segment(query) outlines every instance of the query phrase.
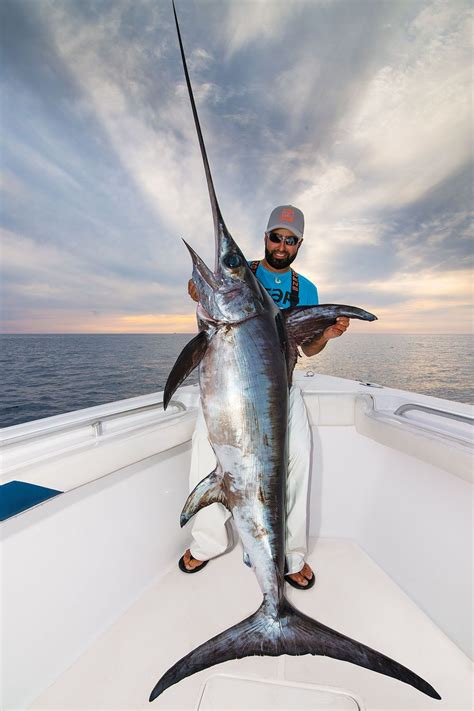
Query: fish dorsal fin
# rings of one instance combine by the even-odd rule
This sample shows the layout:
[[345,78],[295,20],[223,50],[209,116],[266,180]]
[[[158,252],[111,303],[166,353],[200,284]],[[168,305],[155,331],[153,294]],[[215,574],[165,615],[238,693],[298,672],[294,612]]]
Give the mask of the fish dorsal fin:
[[165,386],[163,402],[165,411],[173,394],[179,386],[199,364],[203,357],[207,349],[208,339],[204,331],[201,331],[184,347],[174,365],[169,375]]
[[195,487],[188,497],[180,517],[181,528],[201,509],[213,503],[220,503],[229,508],[226,496],[222,486],[222,477],[217,467],[212,472]]
[[285,319],[288,336],[288,339],[297,345],[301,345],[319,336],[329,326],[335,323],[337,317],[333,314],[327,314],[325,306],[315,306],[311,307],[297,307],[285,309],[282,313]]
[[338,317],[344,316],[361,320],[374,321],[377,317],[369,312],[354,306],[334,304],[324,304],[315,306],[305,306],[290,308],[282,311],[285,319],[289,338],[295,341],[297,345],[301,345],[308,341],[312,340],[319,335],[329,326],[333,325]]
[[288,343],[287,349],[289,372],[292,372],[298,356],[297,347],[320,337],[325,329],[335,324],[338,317],[343,316],[369,321],[376,320],[376,316],[362,309],[353,306],[333,304],[322,304],[324,305],[294,307],[282,311],[286,324]]

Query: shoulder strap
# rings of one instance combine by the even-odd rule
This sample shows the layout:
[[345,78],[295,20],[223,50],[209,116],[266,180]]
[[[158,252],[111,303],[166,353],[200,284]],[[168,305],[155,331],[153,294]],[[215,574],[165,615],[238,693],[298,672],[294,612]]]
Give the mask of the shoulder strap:
[[292,307],[297,306],[299,301],[299,277],[297,273],[291,268],[291,282],[290,305]]
[[251,270],[255,275],[260,263],[260,260],[255,260],[251,262],[250,262],[249,266]]

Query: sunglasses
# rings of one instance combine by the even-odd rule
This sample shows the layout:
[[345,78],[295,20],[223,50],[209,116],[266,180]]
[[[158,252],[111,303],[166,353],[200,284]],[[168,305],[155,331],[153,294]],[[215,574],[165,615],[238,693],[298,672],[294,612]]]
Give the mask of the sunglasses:
[[298,244],[299,240],[296,236],[289,236],[285,237],[277,233],[278,232],[271,232],[267,233],[269,240],[274,243],[279,244],[284,241],[287,246],[293,247]]

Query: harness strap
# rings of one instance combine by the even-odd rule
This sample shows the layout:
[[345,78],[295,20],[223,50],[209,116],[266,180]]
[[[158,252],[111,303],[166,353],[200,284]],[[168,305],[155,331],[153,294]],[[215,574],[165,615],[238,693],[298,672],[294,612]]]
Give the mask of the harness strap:
[[[297,273],[291,268],[291,282],[290,305],[292,307],[298,305],[299,299],[299,277]],[[260,264],[260,260],[255,260],[250,262],[249,266],[254,275],[255,275]]]
[[291,284],[290,303],[291,307],[297,306],[299,299],[299,278],[297,273],[291,268],[291,273],[292,279]]

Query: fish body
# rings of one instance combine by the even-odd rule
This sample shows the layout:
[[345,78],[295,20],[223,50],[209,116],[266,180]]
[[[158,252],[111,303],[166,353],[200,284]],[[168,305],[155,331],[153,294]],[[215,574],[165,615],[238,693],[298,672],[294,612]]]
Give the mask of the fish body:
[[277,609],[282,590],[284,555],[284,505],[287,453],[288,385],[286,364],[273,310],[231,327],[223,326],[214,334],[200,366],[200,381],[204,414],[211,442],[218,462],[218,474],[221,478],[223,493],[227,506],[231,511],[244,548],[254,569],[262,592],[273,609]]
[[212,272],[188,244],[193,263],[193,277],[199,296],[198,317],[199,333],[182,351],[168,378],[164,394],[165,408],[179,384],[198,366],[201,399],[211,444],[216,455],[217,466],[189,495],[181,515],[181,526],[202,508],[218,501],[230,510],[244,548],[257,577],[263,596],[262,604],[254,614],[196,648],[171,667],[156,684],[150,696],[151,701],[183,678],[221,662],[253,655],[319,654],[350,662],[404,681],[434,698],[441,698],[429,684],[404,666],[380,653],[306,616],[291,605],[284,595],[285,527],[285,502],[287,463],[288,394],[298,346],[310,340],[342,316],[374,321],[376,316],[356,307],[331,304],[280,311],[252,273],[243,254],[225,226],[216,198],[193,97],[175,11],[175,16],[184,69],[205,169],[214,220],[216,252],[215,268]]

